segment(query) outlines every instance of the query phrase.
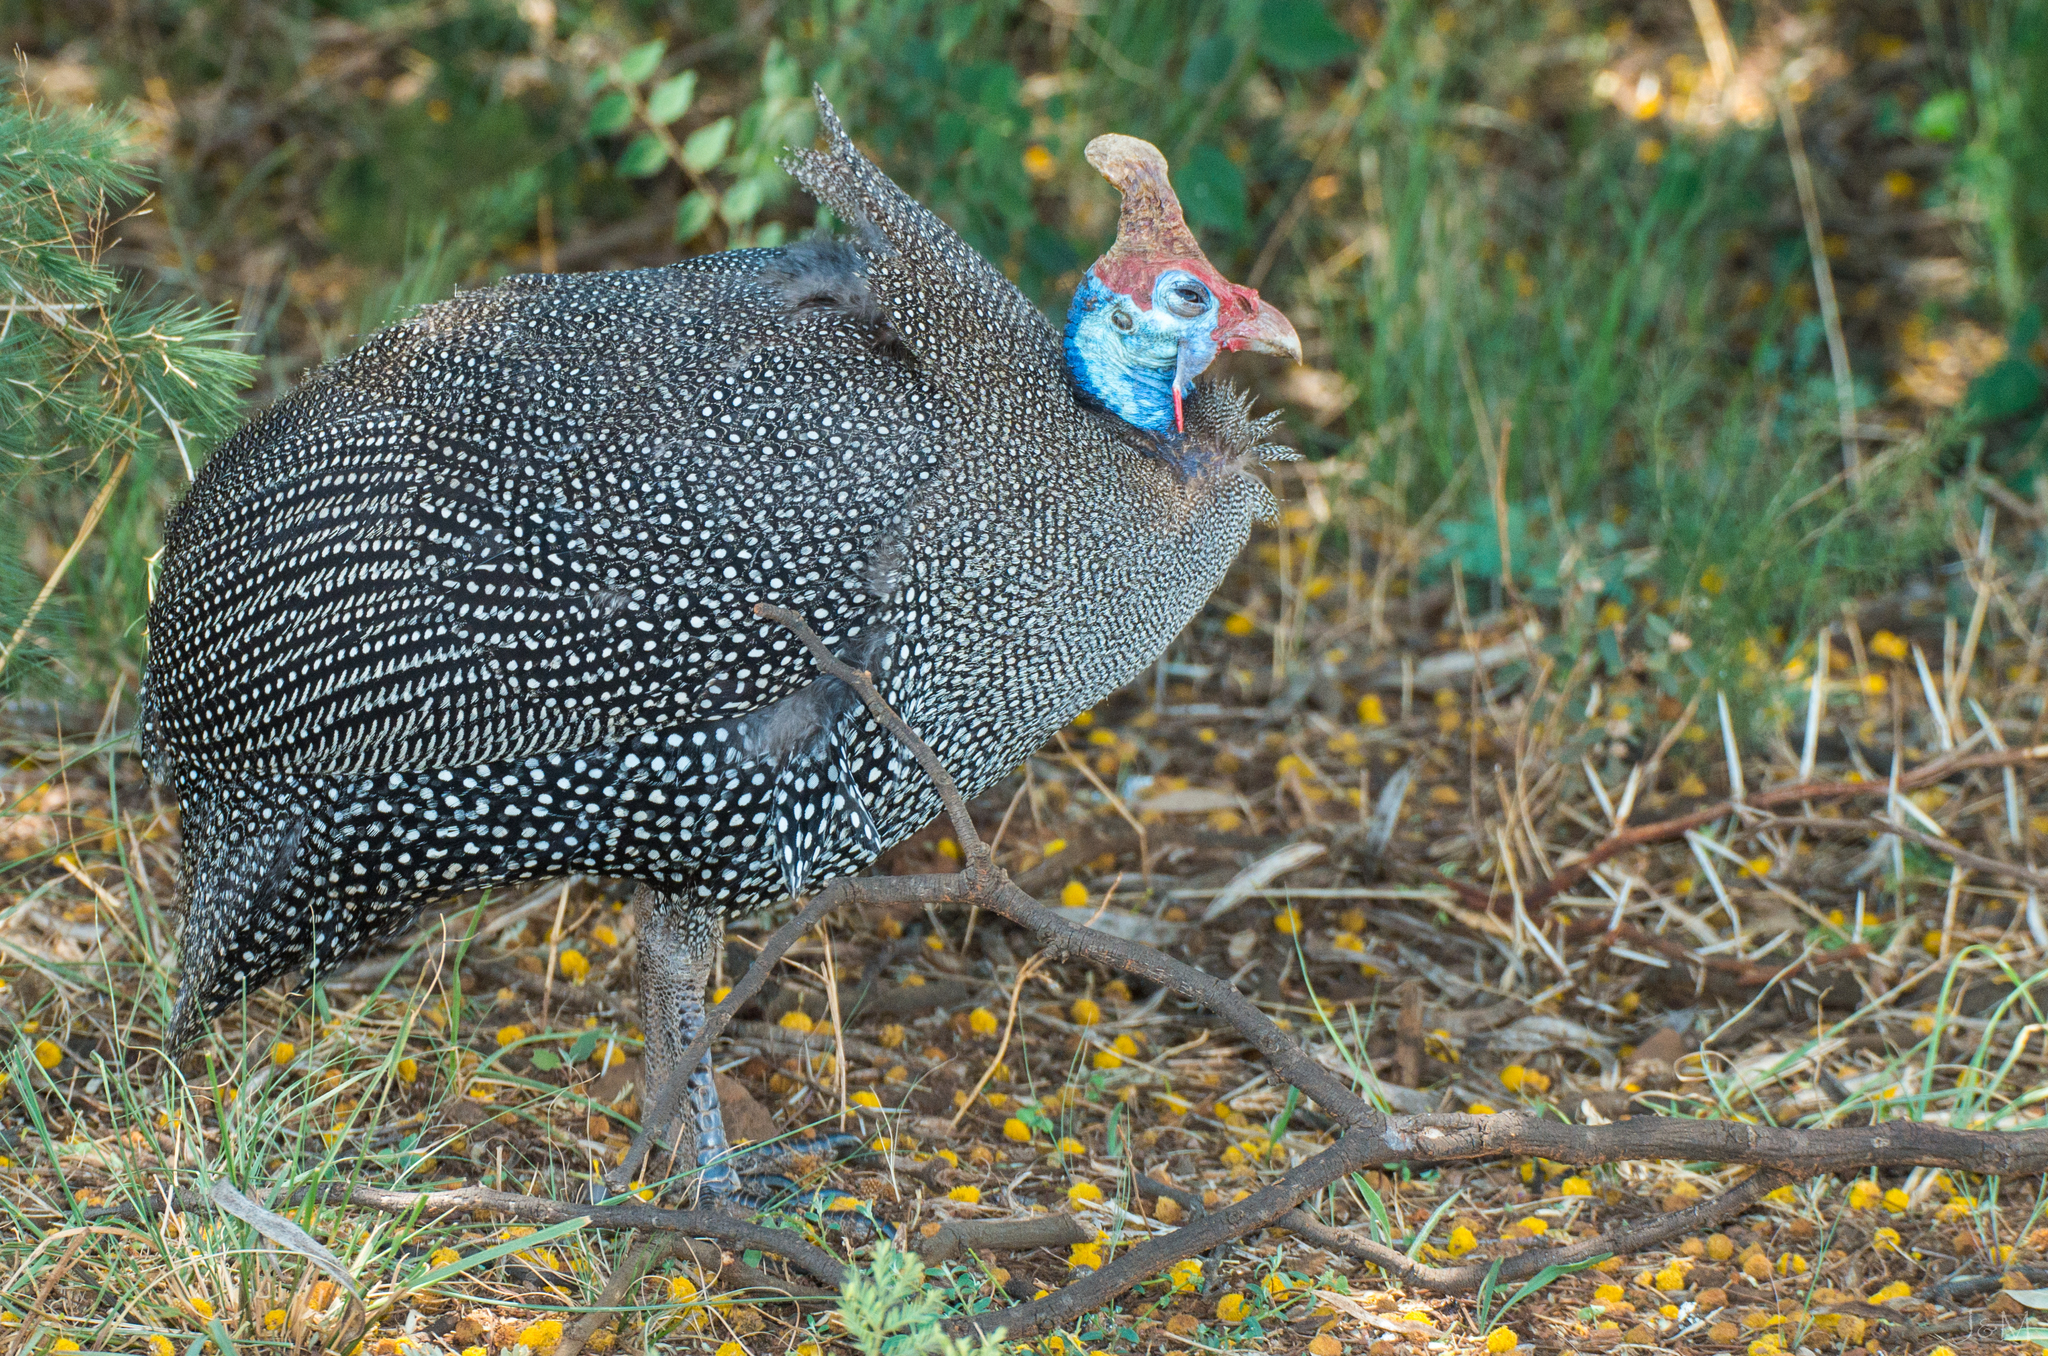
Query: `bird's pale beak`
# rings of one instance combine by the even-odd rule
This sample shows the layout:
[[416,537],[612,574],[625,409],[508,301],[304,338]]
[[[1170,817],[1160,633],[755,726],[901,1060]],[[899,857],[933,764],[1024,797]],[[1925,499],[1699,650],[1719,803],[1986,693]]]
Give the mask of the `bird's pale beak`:
[[1302,351],[1298,334],[1287,317],[1276,308],[1263,300],[1255,299],[1254,309],[1249,317],[1217,333],[1214,338],[1219,348],[1232,351],[1246,350],[1289,357],[1297,362],[1301,361]]

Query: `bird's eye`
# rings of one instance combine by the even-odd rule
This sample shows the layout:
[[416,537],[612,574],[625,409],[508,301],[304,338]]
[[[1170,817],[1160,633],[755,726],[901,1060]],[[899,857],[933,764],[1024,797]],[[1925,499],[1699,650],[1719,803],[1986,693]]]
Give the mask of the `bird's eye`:
[[1112,312],[1111,319],[1113,325],[1121,331],[1129,332],[1135,328],[1135,321],[1126,311],[1119,309]]
[[1168,310],[1178,317],[1191,318],[1199,315],[1206,309],[1209,299],[1207,291],[1198,285],[1190,282],[1177,284],[1168,289],[1165,301]]

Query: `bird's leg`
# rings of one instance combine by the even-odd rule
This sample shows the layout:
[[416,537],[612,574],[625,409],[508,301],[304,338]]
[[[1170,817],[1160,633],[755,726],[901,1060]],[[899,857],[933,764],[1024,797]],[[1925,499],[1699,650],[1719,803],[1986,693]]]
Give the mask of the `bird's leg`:
[[[681,1053],[703,1028],[706,1013],[705,993],[723,937],[721,914],[643,887],[634,896],[639,1004],[645,1033],[643,1105],[651,1107],[674,1074]],[[674,1125],[661,1128],[662,1137],[673,1146],[685,1143],[685,1121],[693,1131],[700,1190],[725,1199],[740,1193],[740,1178],[732,1164],[709,1050],[700,1066],[689,1073],[687,1111]]]
[[[651,1109],[678,1066],[682,1052],[702,1030],[706,1019],[705,993],[723,937],[721,913],[642,887],[634,897],[641,1023],[645,1033],[643,1105]],[[734,1151],[727,1138],[709,1050],[701,1065],[689,1073],[687,1107],[674,1124],[657,1129],[663,1141],[675,1147],[694,1141],[698,1191],[715,1201],[759,1203],[802,1196],[784,1171],[814,1166],[817,1158],[830,1158],[861,1147],[857,1135],[814,1134]],[[861,1228],[875,1224],[864,1207],[847,1212],[828,1203],[841,1199],[835,1194],[811,1192],[810,1204],[839,1216],[839,1227]]]

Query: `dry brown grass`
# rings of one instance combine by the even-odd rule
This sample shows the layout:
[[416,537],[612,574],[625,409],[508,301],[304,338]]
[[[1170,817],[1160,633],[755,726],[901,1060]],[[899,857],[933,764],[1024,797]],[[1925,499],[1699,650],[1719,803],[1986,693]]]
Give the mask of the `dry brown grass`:
[[[1658,695],[1644,666],[1649,605],[1609,623],[1620,667],[1530,641],[1559,619],[1516,606],[1477,617],[1454,590],[1415,590],[1407,578],[1325,576],[1298,514],[1259,538],[1242,574],[1160,677],[1106,701],[976,806],[1001,861],[1039,895],[1149,933],[1285,1019],[1334,1070],[1371,1070],[1397,1109],[1525,1106],[1580,1120],[1645,1109],[1816,1126],[1899,1116],[2008,1128],[2040,1124],[2039,971],[2048,936],[2034,870],[2048,770],[1977,768],[1901,798],[1892,813],[1918,840],[1882,839],[1887,799],[1729,820],[1617,856],[1533,918],[1511,901],[1610,833],[1809,774],[1878,782],[1943,754],[2040,742],[2040,576],[2011,573],[1995,548],[1969,558],[1961,623],[1907,596],[1873,601],[1833,629],[1818,706],[1811,649],[1788,670],[1753,666],[1734,687],[1762,734],[1724,732],[1716,702]],[[311,1004],[266,991],[177,1071],[147,1053],[168,1011],[177,822],[114,731],[14,732],[5,780],[7,1092],[5,1302],[22,1344],[136,1350],[155,1337],[316,1350],[359,1325],[338,1285],[234,1220],[194,1212],[96,1220],[92,1212],[222,1176],[296,1218],[347,1265],[369,1301],[368,1351],[546,1348],[558,1317],[602,1288],[624,1244],[574,1227],[528,1235],[480,1220],[415,1221],[291,1204],[311,1183],[484,1184],[577,1200],[623,1147],[640,1094],[621,889],[588,880],[453,905],[408,944],[354,966]],[[1023,937],[990,919],[843,916],[791,953],[778,985],[724,1047],[740,1134],[854,1128],[879,1152],[817,1169],[816,1181],[915,1233],[940,1220],[1074,1209],[1118,1243],[1171,1223],[1129,1188],[1135,1170],[1226,1200],[1326,1142],[1330,1132],[1205,1015],[1078,968],[1033,962]],[[1078,1336],[1089,1348],[1305,1350],[1324,1331],[1349,1350],[1474,1349],[1493,1326],[1536,1348],[1834,1346],[1990,1349],[2023,1309],[2006,1294],[1924,1298],[1939,1281],[2048,1266],[2037,1184],[1904,1178],[1802,1185],[1718,1236],[1554,1281],[1500,1318],[1467,1301],[1409,1293],[1280,1235],[1211,1258],[1202,1279],[1154,1285]],[[1669,1205],[1733,1179],[1713,1164],[1508,1164],[1362,1177],[1317,1203],[1324,1221],[1417,1241],[1420,1256],[1496,1255]],[[780,1351],[830,1328],[671,1265],[640,1284],[612,1340]],[[1058,1286],[1088,1252],[969,1256],[938,1272],[962,1304]],[[955,850],[938,825],[889,853],[884,871],[943,869]],[[1381,851],[1371,823],[1400,771],[1409,779]],[[730,965],[766,926],[734,919]]]

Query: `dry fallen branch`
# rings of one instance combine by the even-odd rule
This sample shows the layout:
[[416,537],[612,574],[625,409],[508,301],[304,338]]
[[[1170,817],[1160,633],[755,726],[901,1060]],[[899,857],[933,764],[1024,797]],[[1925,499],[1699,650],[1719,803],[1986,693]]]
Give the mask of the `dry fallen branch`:
[[[1818,1131],[1649,1116],[1589,1127],[1525,1114],[1384,1116],[1231,987],[1152,948],[1077,925],[1025,895],[993,862],[954,783],[929,748],[883,700],[865,673],[841,663],[795,614],[764,604],[756,611],[797,634],[824,671],[845,681],[931,777],[966,855],[957,875],[843,879],[828,884],[765,944],[748,971],[677,1065],[686,1071],[695,1064],[795,942],[831,911],[847,903],[974,906],[1028,929],[1051,959],[1078,959],[1141,977],[1217,1014],[1264,1057],[1272,1069],[1344,1129],[1337,1141],[1248,1197],[1141,1242],[1093,1273],[1041,1299],[950,1322],[955,1332],[1004,1330],[1016,1337],[1067,1324],[1188,1258],[1277,1226],[1431,1289],[1463,1291],[1480,1285],[1492,1264],[1425,1268],[1378,1242],[1322,1225],[1299,1206],[1352,1172],[1402,1161],[1419,1164],[1533,1155],[1576,1165],[1656,1159],[1752,1165],[1760,1170],[1719,1197],[1567,1246],[1528,1251],[1504,1262],[1499,1276],[1507,1280],[1600,1256],[1637,1251],[1735,1214],[1781,1184],[1823,1173],[1912,1165],[2000,1176],[2048,1171],[2048,1132],[2003,1133],[1957,1130],[1912,1121]],[[1530,908],[1547,901],[1606,859],[1630,847],[1674,837],[1741,808],[1730,802],[1674,820],[1614,834],[1586,857],[1560,869],[1524,898]],[[1751,809],[1885,792],[1883,785],[1817,783],[1773,789],[1747,798]],[[1934,763],[1900,779],[1903,790],[1967,769],[2048,756],[2043,747]],[[668,1123],[680,1085],[656,1097],[646,1125]],[[613,1176],[624,1181],[645,1151],[645,1129]],[[681,1217],[707,1212],[654,1212]]]
[[[386,1213],[425,1216],[464,1214],[543,1225],[579,1220],[603,1230],[659,1231],[683,1238],[705,1238],[775,1254],[827,1284],[837,1284],[844,1272],[843,1261],[795,1233],[758,1224],[713,1210],[675,1210],[631,1200],[621,1203],[585,1205],[477,1186],[434,1191],[406,1191],[360,1184],[329,1183],[311,1192],[327,1205],[357,1205]],[[171,1194],[172,1207],[182,1210],[212,1210],[216,1204],[204,1193],[182,1189]],[[92,1219],[140,1217],[144,1209],[128,1203],[85,1212]]]
[[[1566,1266],[1640,1251],[1672,1238],[1705,1230],[1736,1214],[1764,1196],[1795,1179],[1789,1174],[1765,1169],[1718,1196],[1657,1217],[1641,1225],[1625,1227],[1570,1245],[1530,1250],[1500,1261],[1496,1281],[1515,1281],[1534,1276],[1548,1266]],[[1435,1267],[1415,1261],[1395,1247],[1323,1224],[1298,1207],[1281,1216],[1278,1225],[1316,1247],[1369,1263],[1405,1282],[1442,1293],[1469,1293],[1479,1288],[1496,1264],[1491,1258],[1451,1267]],[[1142,1175],[1133,1178],[1139,1190],[1174,1200],[1199,1212],[1201,1197]]]
[[1096,1232],[1068,1214],[1001,1220],[958,1220],[945,1222],[914,1242],[914,1248],[928,1263],[951,1260],[970,1250],[1023,1251],[1044,1247],[1065,1247],[1093,1240]]

